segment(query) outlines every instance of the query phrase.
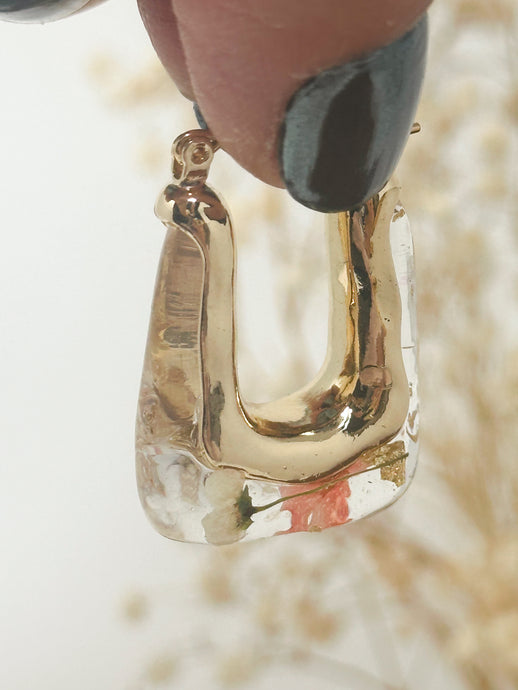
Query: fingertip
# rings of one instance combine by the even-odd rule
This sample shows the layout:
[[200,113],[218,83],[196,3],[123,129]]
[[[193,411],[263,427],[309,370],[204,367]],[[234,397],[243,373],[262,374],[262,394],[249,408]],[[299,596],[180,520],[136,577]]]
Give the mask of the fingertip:
[[395,41],[359,59],[325,70],[298,89],[288,105],[280,139],[279,158],[283,179],[290,194],[302,204],[319,211],[334,212],[358,207],[380,191],[393,173],[411,132],[423,80],[427,45],[428,22],[426,14],[412,29]]
[[215,0],[194,3],[190,0],[139,0],[144,20],[162,60],[184,94],[197,103],[204,119],[223,148],[244,167],[264,181],[275,186],[284,186],[279,157],[287,107],[303,84],[326,70],[388,43],[404,34],[416,21],[430,0],[368,0],[361,4],[351,0],[328,0],[317,3],[312,0],[264,0],[260,3],[250,0]]
[[190,100],[194,100],[195,98],[175,15],[172,0],[137,0],[140,14],[151,41],[162,63],[176,84],[181,93]]

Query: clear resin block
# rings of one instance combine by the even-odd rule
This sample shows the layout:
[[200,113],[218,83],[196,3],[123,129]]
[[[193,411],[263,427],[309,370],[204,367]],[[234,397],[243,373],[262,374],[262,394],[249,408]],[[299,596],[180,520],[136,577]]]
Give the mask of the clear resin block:
[[229,215],[219,197],[202,182],[168,185],[158,203],[157,212],[167,229],[156,285],[138,409],[137,430],[137,472],[140,497],[146,513],[160,534],[175,540],[219,544],[302,531],[316,531],[360,519],[389,505],[407,489],[416,465],[418,415],[416,369],[415,295],[412,241],[407,217],[399,202],[399,189],[391,184],[360,209],[332,217],[329,232],[331,306],[328,356],[316,379],[291,395],[271,403],[253,404],[241,400],[235,366],[234,299],[234,248]]

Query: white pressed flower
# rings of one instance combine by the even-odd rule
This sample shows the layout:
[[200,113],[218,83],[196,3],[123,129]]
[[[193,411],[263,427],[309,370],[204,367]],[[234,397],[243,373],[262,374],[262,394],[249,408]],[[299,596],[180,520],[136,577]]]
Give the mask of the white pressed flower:
[[207,541],[214,545],[225,545],[237,542],[245,536],[247,524],[243,522],[243,518],[236,504],[218,508],[210,512],[202,519],[202,523]]
[[238,470],[230,469],[218,469],[209,475],[205,482],[205,491],[208,499],[212,506],[217,507],[229,504],[236,503],[243,490],[244,484],[244,474]]
[[247,487],[245,485],[245,478],[243,473],[237,470],[229,469],[221,469],[215,471],[207,477],[205,484],[206,495],[214,509],[203,518],[202,523],[207,541],[215,545],[222,545],[234,543],[243,538],[251,522],[251,517],[254,511]]

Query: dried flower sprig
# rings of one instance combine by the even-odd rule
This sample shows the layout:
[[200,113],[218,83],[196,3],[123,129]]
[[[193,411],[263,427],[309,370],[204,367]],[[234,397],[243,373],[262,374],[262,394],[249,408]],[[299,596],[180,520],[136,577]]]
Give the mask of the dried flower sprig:
[[[397,442],[380,449],[364,453],[354,465],[363,468],[341,474],[338,478],[325,482],[311,482],[310,487],[300,491],[289,491],[284,495],[266,504],[254,505],[243,472],[229,468],[219,469],[208,475],[205,484],[206,494],[213,508],[203,519],[202,523],[207,541],[214,545],[227,545],[243,539],[253,520],[253,516],[288,502],[293,506],[296,499],[319,495],[324,503],[331,489],[342,486],[346,488],[346,497],[350,493],[347,483],[350,478],[375,470],[380,470],[383,478],[401,486],[401,474],[404,469],[403,463],[409,453],[402,452],[403,443]],[[344,520],[329,523],[327,512],[334,509],[333,503],[321,514],[322,524],[307,525],[306,530],[315,531],[334,525],[342,524]],[[316,503],[311,505],[311,512],[317,507]],[[299,530],[305,528],[299,524]]]

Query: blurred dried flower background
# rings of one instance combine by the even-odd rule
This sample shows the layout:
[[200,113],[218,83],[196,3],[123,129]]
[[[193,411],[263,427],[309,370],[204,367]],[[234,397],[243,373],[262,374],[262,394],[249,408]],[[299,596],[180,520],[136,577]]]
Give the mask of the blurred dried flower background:
[[[135,688],[183,688],[185,677],[206,668],[204,687],[270,687],[275,682],[289,688],[464,688],[505,690],[518,687],[518,325],[517,236],[518,12],[515,0],[450,0],[431,9],[432,29],[428,76],[419,115],[424,132],[410,141],[400,171],[407,210],[413,223],[418,268],[422,419],[420,468],[411,492],[395,507],[367,521],[315,535],[303,535],[203,552],[191,583],[171,583],[171,592],[135,592],[124,602],[125,623],[142,627],[158,608],[162,612],[165,639],[181,640],[159,651],[135,682]],[[309,333],[307,315],[316,294],[324,299],[325,258],[317,254],[314,219],[289,203],[285,194],[257,184],[250,198],[250,182],[225,159],[219,172],[219,185],[236,215],[240,258],[260,253],[276,268],[279,355],[275,377],[262,370],[261,337],[242,317],[243,379],[256,396],[284,393],[312,375],[319,355],[305,344]],[[122,81],[119,66],[103,56],[92,67],[92,75],[111,107],[139,109],[142,126],[138,166],[166,173],[169,142],[179,129],[172,121],[169,131],[156,124],[153,113],[172,107],[192,127],[189,106],[177,96],[158,64]],[[197,627],[175,619],[174,598],[179,589],[200,612]],[[262,233],[264,224],[282,228],[283,232]]]

